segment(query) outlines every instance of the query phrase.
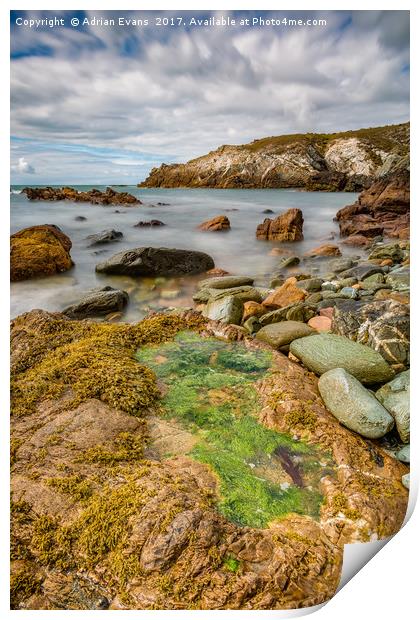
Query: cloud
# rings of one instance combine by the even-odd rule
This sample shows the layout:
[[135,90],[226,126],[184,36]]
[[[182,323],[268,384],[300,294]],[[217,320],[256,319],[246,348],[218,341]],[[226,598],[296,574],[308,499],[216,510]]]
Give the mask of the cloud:
[[[122,168],[130,168],[130,180],[140,180],[152,166],[165,161],[182,161],[202,154],[227,142],[244,143],[259,137],[302,131],[333,131],[406,121],[409,113],[409,78],[408,11],[324,11],[314,13],[282,12],[281,17],[324,17],[329,23],[324,27],[207,28],[111,27],[84,26],[82,30],[66,28],[35,31],[14,28],[12,38],[14,58],[11,72],[12,134],[28,141],[18,146],[19,155],[34,162],[38,173],[53,179],[57,169],[56,148],[60,145],[61,178],[65,180],[69,171],[86,180],[89,173],[96,178],[106,167],[117,181]],[[87,12],[88,17],[118,17],[114,12]],[[119,151],[105,163],[98,149]],[[38,152],[40,140],[48,143],[52,155]],[[127,16],[146,17],[145,13],[122,12]],[[149,22],[153,22],[153,13],[148,13]],[[91,149],[89,158],[82,149]]]
[[12,164],[12,170],[13,170],[20,174],[35,174],[35,168],[26,161],[24,157],[20,157],[18,160],[17,164]]

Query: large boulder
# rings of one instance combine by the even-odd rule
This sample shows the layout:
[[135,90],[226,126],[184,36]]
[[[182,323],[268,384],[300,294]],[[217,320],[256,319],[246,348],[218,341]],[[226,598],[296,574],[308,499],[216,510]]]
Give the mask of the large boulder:
[[316,331],[304,323],[297,321],[286,321],[288,320],[268,325],[259,330],[256,336],[257,339],[267,343],[274,348],[279,349],[284,346],[290,344],[293,340],[314,334]]
[[328,371],[321,376],[318,383],[318,388],[328,410],[345,426],[365,437],[373,439],[382,437],[395,425],[392,417],[371,392],[364,387],[357,379],[342,368],[335,368]]
[[81,319],[92,316],[106,315],[113,312],[119,312],[126,306],[129,300],[129,296],[127,292],[113,288],[108,285],[103,288],[91,291],[82,297],[79,302],[66,308],[62,313],[70,318]]
[[327,333],[323,333],[294,340],[290,346],[291,353],[300,360],[310,370],[319,375],[335,368],[343,368],[363,383],[368,384],[381,383],[389,380],[394,376],[394,372],[381,355],[369,347],[352,341],[342,336]]
[[286,242],[303,240],[303,223],[304,221],[301,209],[291,208],[274,219],[266,218],[263,223],[259,224],[257,228],[256,235],[258,239],[272,240]]
[[39,225],[23,229],[13,234],[10,239],[10,273],[12,281],[19,281],[41,276],[51,275],[66,271],[74,265],[69,252],[72,246],[70,238],[66,235],[56,225]]
[[230,222],[227,216],[221,215],[201,223],[198,227],[200,230],[207,231],[225,231],[230,230]]
[[408,305],[392,300],[377,301],[367,304],[350,300],[337,304],[334,308],[332,326],[333,333],[341,335],[360,343],[369,345],[373,349],[381,354],[383,358],[390,363],[408,365],[409,359],[410,314]]
[[171,276],[201,273],[214,267],[214,261],[210,256],[202,252],[189,250],[163,248],[143,247],[120,252],[108,259],[100,263],[96,267],[96,271],[100,273],[136,276]]
[[395,420],[397,429],[400,437],[403,443],[409,443],[410,439],[410,396],[409,392],[410,386],[410,378],[409,371],[405,371],[396,376],[393,380],[380,388],[376,393],[376,397],[391,414]]

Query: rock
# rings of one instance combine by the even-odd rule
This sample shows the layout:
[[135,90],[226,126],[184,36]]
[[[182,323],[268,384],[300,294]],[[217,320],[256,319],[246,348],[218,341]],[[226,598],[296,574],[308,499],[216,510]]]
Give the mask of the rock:
[[304,221],[301,209],[291,208],[274,219],[266,218],[263,223],[258,225],[256,233],[256,238],[261,239],[286,242],[303,240],[303,223]]
[[384,259],[379,263],[381,267],[388,267],[393,265],[393,263],[392,259]]
[[287,256],[292,254],[291,250],[287,248],[278,247],[274,247],[270,250],[269,255],[272,256],[276,256],[278,255],[283,256]]
[[349,269],[354,266],[355,262],[353,259],[345,258],[341,258],[330,262],[329,267],[333,273],[340,273]]
[[387,284],[391,285],[393,289],[399,291],[409,289],[410,285],[410,269],[406,267],[403,267],[399,269],[391,272],[386,276],[385,280]]
[[220,268],[214,267],[216,268],[211,269],[206,271],[206,274],[212,277],[218,277],[222,276],[229,275],[229,272]]
[[318,383],[318,389],[327,408],[338,420],[348,428],[367,438],[373,439],[382,437],[391,430],[394,424],[393,418],[373,395],[370,391],[365,388],[358,380],[343,368],[337,367],[322,374]]
[[253,278],[245,276],[233,276],[230,275],[226,276],[209,278],[202,280],[197,284],[200,289],[208,288],[215,289],[225,289],[242,286],[251,285],[253,284],[254,280]]
[[135,223],[133,227],[153,227],[164,226],[165,224],[161,221],[154,219],[153,219],[149,221],[139,221],[136,225]]
[[295,266],[300,263],[300,258],[296,256],[288,256],[290,257],[286,257],[281,260],[278,266],[279,269],[282,269],[290,267]]
[[387,260],[391,260],[391,265],[393,261],[394,262],[401,262],[404,258],[404,253],[397,242],[390,244],[386,244],[375,246],[368,256],[369,260],[376,259]]
[[358,281],[363,281],[370,276],[378,273],[382,273],[382,267],[368,263],[361,263],[346,271],[341,273],[340,276],[342,278],[357,278]]
[[323,292],[326,291],[338,292],[339,288],[340,288],[338,283],[333,281],[326,281],[322,283],[321,286]]
[[390,300],[384,301],[374,301],[368,304],[349,302],[338,305],[334,310],[332,328],[333,332],[367,345],[381,354],[384,359],[393,364],[402,364],[407,367],[409,360],[409,330],[410,326],[409,315],[409,310],[406,305]]
[[308,292],[308,293],[317,292],[321,290],[321,287],[324,281],[320,278],[307,278],[309,279],[302,280],[297,282],[297,287]]
[[214,267],[214,261],[210,256],[202,252],[187,250],[163,248],[141,247],[120,252],[96,266],[96,271],[102,273],[135,276],[182,275],[200,273]]
[[243,302],[235,296],[227,296],[220,299],[211,301],[208,302],[203,314],[207,318],[219,321],[225,324],[229,324],[240,325],[243,313]]
[[402,447],[396,454],[396,458],[400,461],[404,463],[410,463],[410,446],[409,444],[407,445]]
[[320,316],[327,317],[332,320],[334,311],[334,307],[327,307],[320,309],[319,314]]
[[259,317],[266,313],[266,308],[261,304],[257,302],[253,301],[246,301],[244,304],[242,322],[245,323],[249,318],[254,316]]
[[401,481],[405,488],[410,489],[410,473],[409,473],[402,476]]
[[322,301],[323,297],[323,295],[321,292],[317,292],[309,295],[305,301],[308,305],[315,305]]
[[262,301],[263,305],[270,308],[281,308],[291,304],[303,301],[308,296],[307,292],[302,290],[296,286],[297,280],[293,277],[286,279],[284,284],[270,294],[267,298]]
[[341,257],[341,252],[338,246],[333,244],[324,244],[309,251],[304,254],[309,257],[324,256],[334,256]]
[[281,277],[277,276],[270,280],[270,288],[273,289],[278,288],[284,284],[285,282],[285,277]]
[[119,241],[123,237],[123,233],[112,229],[108,230],[104,230],[101,233],[90,235],[86,238],[90,240],[90,246],[98,245],[116,241]]
[[398,433],[403,443],[409,443],[410,439],[410,374],[408,370],[399,374],[391,381],[379,389],[376,393],[376,397],[391,414],[395,420]]
[[57,226],[45,224],[22,229],[10,236],[10,275],[11,281],[19,281],[41,276],[51,275],[69,270],[74,265],[69,252],[72,246],[70,238],[66,235]]
[[109,286],[105,286],[104,288],[93,290],[83,296],[78,303],[66,308],[62,313],[70,318],[77,319],[81,319],[92,316],[106,315],[109,313],[121,311],[127,304],[129,300],[129,296],[125,291],[115,289]]
[[385,281],[385,280],[383,273],[375,273],[363,279],[364,286],[367,283],[372,283],[376,284],[381,283],[382,285]]
[[288,320],[300,321],[305,323],[316,314],[316,306],[311,305],[308,303],[300,303],[291,306],[290,309],[287,309],[286,318]]
[[358,282],[357,278],[351,277],[347,278],[344,278],[339,280],[335,280],[333,283],[337,286],[339,290],[345,287],[354,287],[352,286],[358,283]]
[[308,325],[312,328],[319,332],[331,332],[331,325],[332,321],[330,317],[319,315],[321,316],[316,316],[312,318],[308,321]]
[[95,188],[88,191],[79,191],[70,187],[64,187],[60,188],[54,187],[47,187],[35,188],[27,187],[22,190],[22,193],[25,193],[29,200],[34,200],[55,201],[68,200],[78,202],[89,202],[93,204],[110,205],[135,205],[142,204],[140,200],[126,192],[118,192],[109,187],[105,191],[101,191]]
[[248,333],[252,335],[256,333],[261,327],[261,325],[257,317],[255,316],[250,316],[244,323],[243,321],[243,326],[247,331]]
[[261,212],[264,214],[273,214],[274,212],[274,211],[270,209],[266,209]]
[[356,247],[370,247],[372,244],[372,239],[369,238],[359,234],[357,235],[351,235],[342,241],[343,244]]
[[221,215],[213,218],[202,223],[198,227],[199,229],[205,231],[225,231],[230,230],[230,222],[227,216]]
[[265,342],[274,348],[278,349],[289,344],[295,339],[310,335],[315,333],[315,330],[304,323],[297,321],[289,321],[285,321],[268,325],[259,330],[256,336],[258,340]]
[[75,221],[86,221],[87,219],[86,217],[82,216],[77,216],[73,219],[75,219]]
[[341,289],[340,294],[343,298],[352,299],[357,299],[358,297],[358,291],[355,289],[351,287],[345,287]]
[[[231,295],[236,297],[240,299],[244,302],[249,301],[254,301],[260,303],[262,299],[262,295],[257,288],[249,286],[242,286],[238,287],[234,287],[226,289],[207,289],[210,293],[209,299],[219,299]],[[202,289],[198,292],[204,292],[206,289]],[[196,300],[196,296],[194,296],[194,300]]]
[[369,347],[352,341],[344,337],[333,334],[323,333],[295,340],[291,345],[290,350],[308,369],[320,375],[334,368],[343,368],[363,383],[370,384],[388,381],[394,376],[394,372],[381,355]]

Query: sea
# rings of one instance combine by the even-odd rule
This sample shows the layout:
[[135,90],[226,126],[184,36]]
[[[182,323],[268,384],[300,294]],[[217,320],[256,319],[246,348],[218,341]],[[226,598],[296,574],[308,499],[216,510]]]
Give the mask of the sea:
[[[212,256],[216,266],[230,273],[253,276],[257,285],[266,286],[278,268],[281,257],[270,253],[274,247],[284,247],[299,256],[323,243],[340,243],[338,226],[333,219],[338,209],[355,202],[358,194],[311,192],[289,189],[152,189],[133,186],[112,186],[118,191],[127,191],[140,199],[143,204],[135,206],[105,206],[67,201],[48,202],[40,201],[29,201],[21,191],[24,186],[11,186],[11,233],[33,225],[56,224],[72,241],[71,255],[75,265],[71,270],[58,275],[11,283],[11,317],[36,308],[52,311],[60,311],[75,303],[88,291],[108,285],[126,290],[130,296],[130,303],[122,316],[115,319],[130,322],[141,320],[148,312],[170,307],[187,307],[193,305],[191,298],[202,275],[177,278],[145,278],[96,274],[95,265],[120,251],[145,246],[200,250]],[[267,217],[273,217],[290,208],[302,209],[304,220],[304,241],[289,244],[257,240],[255,233],[257,225]],[[222,214],[228,216],[232,230],[225,232],[203,232],[196,229],[201,222]],[[88,236],[111,228],[123,233],[122,240],[91,248]],[[162,220],[165,226],[146,228],[135,227],[138,221]],[[321,261],[313,268],[321,274],[328,269],[328,261]],[[99,189],[105,190],[107,186],[73,186],[79,190]],[[354,250],[340,244],[343,255],[354,254]],[[305,261],[295,269],[305,272]],[[274,214],[263,214],[265,209],[271,209]],[[86,221],[76,221],[77,216],[84,216]]]

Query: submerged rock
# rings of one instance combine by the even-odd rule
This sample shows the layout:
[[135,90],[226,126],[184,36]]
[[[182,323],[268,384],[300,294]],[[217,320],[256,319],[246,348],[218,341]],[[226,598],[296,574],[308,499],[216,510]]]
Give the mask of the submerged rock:
[[230,222],[227,216],[221,215],[213,218],[202,223],[198,227],[199,229],[205,231],[225,231],[230,230]]
[[110,230],[105,230],[100,233],[90,235],[86,238],[90,241],[90,246],[105,244],[110,242],[119,241],[123,236],[123,232],[112,230],[114,229],[108,229]]
[[369,347],[352,341],[344,337],[333,334],[323,333],[294,340],[290,347],[291,353],[300,360],[308,368],[319,375],[335,368],[342,368],[351,374],[361,382],[368,384],[384,382],[389,380],[394,376],[394,372],[381,355]]
[[126,306],[129,300],[129,294],[122,290],[115,289],[109,286],[106,286],[100,289],[93,290],[83,296],[79,302],[66,308],[62,313],[70,318],[81,319],[92,316],[106,315],[113,312],[119,312]]
[[365,388],[357,379],[342,368],[334,368],[321,375],[318,384],[319,391],[328,410],[345,426],[365,437],[373,439],[382,437],[394,426],[394,419],[373,395],[370,391]]
[[74,265],[69,252],[73,244],[69,237],[63,233],[59,227],[45,224],[26,228],[10,236],[10,275],[11,281],[18,281],[30,279],[35,277],[51,275],[69,270]]
[[287,320],[281,322],[268,325],[259,330],[256,337],[257,339],[267,343],[274,348],[279,349],[284,346],[289,344],[296,339],[316,333],[314,329],[304,323],[297,321],[291,321]]
[[256,232],[257,239],[279,241],[283,242],[298,241],[303,240],[303,223],[304,221],[301,209],[291,208],[274,219],[266,218],[263,223],[258,225]]
[[202,252],[187,250],[163,248],[143,247],[133,249],[120,252],[96,266],[96,271],[100,273],[137,276],[146,276],[194,274],[203,272],[213,268],[215,263],[210,256]]
[[153,219],[149,221],[140,221],[132,227],[142,227],[140,228],[147,227],[154,227],[165,226],[164,222],[163,222],[159,220]]
[[393,380],[380,388],[376,393],[376,397],[391,414],[394,417],[399,435],[403,443],[409,443],[410,439],[410,371],[405,371],[396,376]]

